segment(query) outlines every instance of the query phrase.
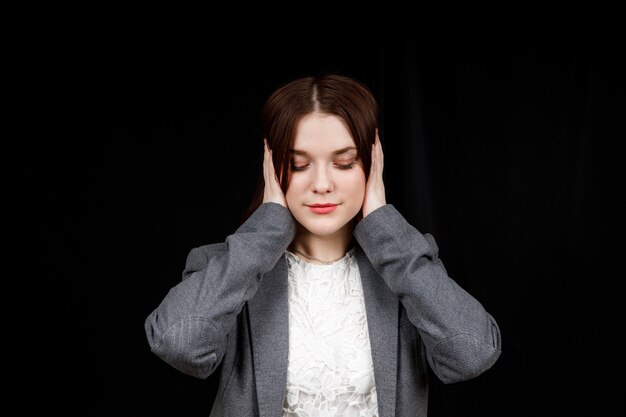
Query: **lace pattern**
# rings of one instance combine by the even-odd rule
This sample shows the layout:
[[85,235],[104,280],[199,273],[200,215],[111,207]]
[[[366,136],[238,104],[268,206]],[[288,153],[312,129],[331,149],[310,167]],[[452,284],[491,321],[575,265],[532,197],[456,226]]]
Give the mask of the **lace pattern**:
[[343,258],[329,265],[318,265],[307,262],[286,250],[289,286],[289,357],[286,394],[283,406],[283,417],[378,417],[377,399],[368,329],[360,275],[353,247]]

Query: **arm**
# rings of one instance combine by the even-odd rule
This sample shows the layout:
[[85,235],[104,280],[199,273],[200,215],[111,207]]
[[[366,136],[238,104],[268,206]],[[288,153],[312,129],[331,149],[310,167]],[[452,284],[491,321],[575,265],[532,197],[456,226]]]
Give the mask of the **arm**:
[[296,228],[291,214],[287,208],[277,203],[263,203],[234,234],[228,236],[224,244],[207,246],[193,249],[189,254],[183,274],[183,280],[169,291],[158,307],[145,320],[145,330],[151,350],[167,363],[184,373],[200,378],[205,378],[212,374],[219,365],[225,353],[227,336],[245,302],[253,297],[257,290],[263,275],[272,269],[294,237]]
[[429,234],[423,235],[406,221],[393,205],[387,204],[373,211],[357,224],[353,233],[373,266],[394,293],[398,295],[407,312],[408,317],[418,330],[425,346],[428,361],[434,372],[443,383],[450,383],[474,378],[491,367],[500,355],[501,349],[500,331],[494,319],[479,302],[449,277],[438,255],[438,248],[433,237]]

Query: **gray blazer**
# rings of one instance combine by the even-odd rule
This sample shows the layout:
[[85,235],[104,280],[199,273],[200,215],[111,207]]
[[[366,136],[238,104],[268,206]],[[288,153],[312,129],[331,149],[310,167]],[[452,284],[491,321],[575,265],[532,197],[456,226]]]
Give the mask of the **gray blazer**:
[[[145,320],[145,330],[151,350],[171,366],[194,377],[207,378],[219,368],[219,386],[211,416],[243,416],[280,417],[285,393],[288,361],[288,274],[285,251],[295,236],[296,226],[290,211],[278,203],[263,203],[226,241],[192,249],[187,259],[182,281],[171,289],[160,304]],[[374,211],[357,223],[354,230],[357,263],[360,271],[365,302],[380,417],[411,416],[427,416],[428,366],[443,383],[452,383],[476,377],[494,364],[501,352],[501,339],[498,325],[482,305],[449,277],[438,255],[438,248],[431,234],[423,235],[406,221],[393,205],[388,204]]]

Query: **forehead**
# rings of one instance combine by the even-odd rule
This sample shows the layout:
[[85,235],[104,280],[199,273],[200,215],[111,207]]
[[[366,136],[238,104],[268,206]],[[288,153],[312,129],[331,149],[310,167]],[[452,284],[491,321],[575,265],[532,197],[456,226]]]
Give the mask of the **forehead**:
[[342,154],[356,151],[355,143],[349,130],[343,119],[337,116],[317,113],[312,113],[302,118],[297,125],[293,146],[290,150],[290,154],[312,156],[321,156]]

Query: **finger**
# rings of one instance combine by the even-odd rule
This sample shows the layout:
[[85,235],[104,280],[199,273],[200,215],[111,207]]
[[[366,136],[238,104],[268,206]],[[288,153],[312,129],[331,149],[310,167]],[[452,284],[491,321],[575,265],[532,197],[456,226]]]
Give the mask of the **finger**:
[[380,138],[378,134],[378,130],[377,129],[376,139],[377,147],[376,145],[377,153],[377,164],[380,170],[382,171],[384,164],[384,156],[381,141],[380,143]]
[[373,144],[372,147],[371,163],[370,176],[373,179],[376,173],[376,144]]
[[279,183],[278,175],[276,171],[275,167],[273,163],[273,156],[271,159],[272,167],[271,169],[275,179],[276,179],[276,182]]
[[274,163],[273,160],[273,150],[270,149],[266,138],[264,138],[264,142],[266,147],[266,152],[267,170],[268,178],[274,177],[273,178],[275,179],[276,183],[280,184],[279,177],[275,169]]
[[375,174],[376,176],[380,176],[383,168],[383,163],[382,152],[379,140],[374,148],[374,153],[373,157],[375,169]]
[[270,164],[271,163],[270,156],[271,156],[267,142],[265,138],[264,140],[264,170],[265,178],[269,181],[271,173],[271,169]]

